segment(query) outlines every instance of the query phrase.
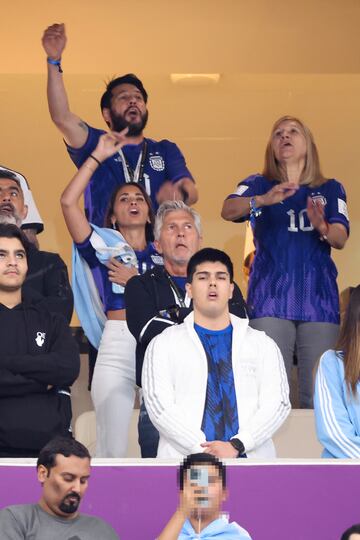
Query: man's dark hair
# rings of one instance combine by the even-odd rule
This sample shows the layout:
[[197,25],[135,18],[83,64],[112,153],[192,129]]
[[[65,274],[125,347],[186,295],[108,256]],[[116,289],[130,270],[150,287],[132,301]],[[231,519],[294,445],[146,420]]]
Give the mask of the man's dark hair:
[[178,474],[178,481],[179,487],[181,491],[183,490],[185,477],[187,473],[187,470],[191,469],[195,465],[211,465],[215,467],[219,472],[219,476],[222,481],[222,487],[226,489],[226,469],[224,464],[216,457],[210,454],[206,453],[197,453],[189,455],[185,458],[180,466]]
[[101,98],[100,105],[102,111],[105,108],[110,108],[111,106],[112,90],[117,86],[124,84],[130,84],[136,87],[141,93],[146,104],[148,99],[148,95],[145,89],[141,80],[133,74],[127,74],[120,77],[113,79],[107,84],[106,89],[104,93]]
[[349,540],[352,534],[360,534],[360,524],[355,524],[346,530],[342,535],[340,540]]
[[66,457],[75,456],[82,459],[87,458],[91,461],[91,457],[87,448],[80,442],[70,437],[57,436],[48,442],[40,451],[37,462],[37,469],[41,464],[48,469],[48,471],[56,465],[56,455],[60,454]]
[[224,252],[220,250],[213,248],[203,248],[194,254],[190,259],[187,266],[187,279],[188,283],[191,283],[197,266],[205,262],[219,262],[223,264],[227,269],[230,277],[230,282],[233,282],[233,264],[229,256]]
[[15,181],[21,188],[19,178],[17,177],[15,173],[9,170],[4,169],[0,169],[0,180],[3,179],[7,179]]
[[20,242],[22,245],[27,255],[28,245],[28,241],[25,235],[20,228],[13,224],[10,224],[0,223],[0,238],[17,238]]

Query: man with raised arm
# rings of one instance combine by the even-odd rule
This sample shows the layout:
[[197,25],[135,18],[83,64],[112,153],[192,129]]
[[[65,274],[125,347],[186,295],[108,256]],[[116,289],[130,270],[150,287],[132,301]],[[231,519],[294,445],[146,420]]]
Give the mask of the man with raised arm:
[[[85,205],[89,220],[96,225],[103,226],[104,216],[110,196],[116,186],[126,182],[135,181],[143,184],[152,200],[155,210],[162,201],[170,199],[181,199],[192,205],[197,199],[197,191],[191,174],[187,168],[184,158],[177,145],[167,140],[157,141],[144,137],[143,132],[148,119],[147,103],[148,95],[141,81],[134,74],[128,74],[109,81],[100,103],[102,115],[107,125],[111,130],[119,132],[128,127],[128,143],[116,154],[100,165],[94,158],[94,164],[97,168],[85,196]],[[64,83],[61,62],[67,39],[64,24],[54,24],[45,30],[42,41],[47,56],[48,74],[48,85],[47,90],[49,109],[52,120],[64,136],[70,157],[78,167],[91,155],[97,144],[99,137],[104,131],[90,126],[70,110]]]

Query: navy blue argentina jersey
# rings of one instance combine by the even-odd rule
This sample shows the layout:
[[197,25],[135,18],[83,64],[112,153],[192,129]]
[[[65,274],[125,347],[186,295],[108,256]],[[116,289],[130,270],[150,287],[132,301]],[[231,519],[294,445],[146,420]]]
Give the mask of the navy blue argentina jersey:
[[[94,231],[83,243],[74,243],[80,254],[85,260],[92,270],[97,269],[99,273],[94,276],[104,308],[105,313],[110,310],[116,310],[125,309],[125,295],[122,293],[114,293],[112,287],[112,283],[108,278],[108,269],[106,265],[101,263],[97,257],[96,252],[91,243],[91,237]],[[153,243],[149,243],[143,251],[135,251],[137,262],[137,269],[140,275],[154,267],[156,263],[162,264],[162,258],[157,252]]]
[[[330,223],[341,223],[349,233],[349,224],[345,190],[339,182],[333,179],[317,187],[301,186],[295,194],[282,202],[274,205],[262,207],[262,215],[256,218],[253,231],[256,251],[250,274],[248,293],[248,305],[250,318],[274,317],[297,321],[339,323],[339,304],[337,282],[337,270],[331,258],[331,247],[326,241],[322,241],[319,234],[312,226],[307,215],[307,198],[320,199],[325,209],[325,219]],[[237,190],[227,198],[240,197],[249,197],[265,194],[278,182],[268,180],[260,175],[253,175],[238,184]],[[250,216],[246,216],[238,221],[246,221]]]
[[[184,157],[177,145],[167,140],[157,142],[151,139],[147,139],[147,153],[144,165],[143,177],[140,182],[150,197],[155,211],[158,207],[156,196],[163,183],[167,181],[175,182],[185,177],[193,178],[186,165]],[[90,182],[85,191],[84,198],[86,214],[89,221],[100,227],[104,227],[104,219],[111,195],[117,187],[126,182],[121,156],[117,153],[104,161],[96,170],[92,177]],[[67,146],[68,152],[72,160],[78,168],[82,165],[96,147],[100,137],[105,131],[88,126],[89,131],[87,140],[84,146],[78,149]],[[123,146],[122,150],[132,169],[135,170],[142,148],[142,144],[131,144]]]

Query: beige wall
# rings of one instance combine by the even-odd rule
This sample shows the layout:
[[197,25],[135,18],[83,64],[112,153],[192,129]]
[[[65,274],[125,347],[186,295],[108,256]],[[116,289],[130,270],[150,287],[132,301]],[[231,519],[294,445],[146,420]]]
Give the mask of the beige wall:
[[[131,3],[107,1],[102,4],[92,1],[78,0],[48,3],[43,1],[7,3],[3,1],[6,15],[0,38],[3,53],[0,65],[0,108],[2,128],[0,162],[23,172],[29,181],[47,229],[40,237],[42,248],[60,252],[69,263],[70,240],[63,223],[58,201],[62,190],[74,171],[59,134],[52,125],[48,115],[45,93],[45,64],[40,42],[43,28],[54,21],[67,21],[69,40],[63,64],[72,109],[91,124],[101,127],[103,123],[98,106],[104,80],[112,75],[132,71],[142,77],[150,95],[150,120],[147,134],[154,138],[169,138],[179,144],[198,183],[200,198],[197,207],[202,216],[205,231],[204,244],[224,248],[231,254],[239,271],[243,249],[244,226],[226,223],[220,219],[222,200],[234,187],[237,181],[262,168],[264,149],[273,120],[284,114],[298,115],[310,126],[317,141],[324,173],[343,182],[348,193],[352,235],[344,251],[333,254],[339,270],[339,283],[341,288],[358,283],[360,223],[358,146],[360,139],[360,54],[360,3],[354,0],[310,1],[195,1],[135,1]],[[176,86],[170,83],[170,72],[217,72],[221,74],[220,84],[212,86]]]

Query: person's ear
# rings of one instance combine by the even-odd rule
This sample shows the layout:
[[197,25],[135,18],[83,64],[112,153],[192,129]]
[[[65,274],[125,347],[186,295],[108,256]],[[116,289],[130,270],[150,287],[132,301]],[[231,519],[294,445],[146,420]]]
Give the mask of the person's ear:
[[161,244],[158,240],[154,240],[154,244],[156,251],[160,254],[164,253],[163,252],[161,245]]
[[21,217],[22,221],[27,217],[28,211],[28,207],[25,203],[23,206],[22,214]]
[[44,465],[39,465],[39,467],[37,469],[37,473],[38,481],[42,484],[43,484],[48,476],[49,471],[48,470]]
[[103,108],[102,110],[102,114],[105,121],[109,128],[112,129],[111,124],[111,120],[110,109],[108,108]]
[[234,291],[234,283],[230,283],[230,286],[229,299],[232,299]]
[[228,492],[227,488],[223,488],[222,497],[222,502],[225,502],[227,500],[228,496]]
[[192,288],[191,283],[186,283],[185,286],[186,293],[189,298],[191,299],[193,298],[192,295]]

